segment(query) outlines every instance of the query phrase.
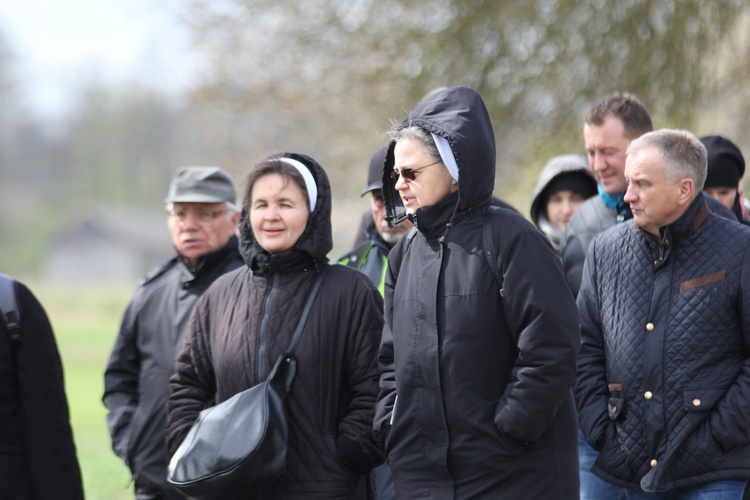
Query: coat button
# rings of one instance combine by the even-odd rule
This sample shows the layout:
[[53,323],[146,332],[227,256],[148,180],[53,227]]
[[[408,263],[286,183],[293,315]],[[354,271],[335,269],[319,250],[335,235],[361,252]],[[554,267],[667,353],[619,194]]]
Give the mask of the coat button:
[[693,400],[692,403],[694,407],[699,407],[701,404],[701,400],[697,398]]
[[652,399],[653,395],[654,394],[650,391],[646,391],[644,394],[644,398],[647,400],[648,400]]
[[649,322],[646,326],[647,331],[651,332],[652,331],[654,330],[654,324]]
[[616,405],[615,407],[614,405],[611,410],[611,413],[614,414],[616,413],[617,409]]
[[650,462],[650,466],[653,468],[657,466],[657,461],[656,459],[652,459]]

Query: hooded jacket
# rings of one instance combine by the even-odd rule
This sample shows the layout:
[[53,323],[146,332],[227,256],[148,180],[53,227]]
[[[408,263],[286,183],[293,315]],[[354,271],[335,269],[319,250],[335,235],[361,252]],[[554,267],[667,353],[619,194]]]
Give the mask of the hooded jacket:
[[556,181],[568,175],[573,174],[580,177],[582,186],[589,180],[590,193],[580,193],[585,199],[596,193],[596,182],[585,158],[577,155],[561,155],[553,158],[547,163],[541,173],[533,194],[530,212],[533,223],[547,236],[554,249],[559,250],[564,230],[553,225],[546,216],[546,203],[549,198],[548,188]]
[[[579,336],[577,310],[561,273],[559,259],[540,232],[519,214],[500,208],[492,219],[492,237],[503,282],[501,291],[483,252],[483,225],[494,184],[495,162],[494,134],[482,97],[468,87],[454,87],[427,96],[400,126],[418,125],[447,139],[458,166],[458,190],[432,206],[419,208],[413,218],[416,226],[390,252],[385,291],[385,325],[380,349],[381,387],[375,422],[376,437],[383,440],[399,498],[497,498],[578,499],[577,424],[571,388],[575,375]],[[403,207],[389,174],[394,165],[393,143],[388,153],[383,178],[387,214],[393,219],[403,215]]]
[[661,241],[638,229],[631,220],[595,238],[588,251],[578,303],[581,312],[582,344],[576,390],[581,427],[590,445],[601,451],[591,471],[612,483],[649,492],[663,492],[720,480],[743,479],[750,477],[750,335],[750,229],[710,212],[701,192],[678,220],[660,229]]
[[[365,493],[360,476],[382,461],[382,454],[374,442],[371,429],[378,381],[377,352],[382,326],[382,298],[370,279],[353,269],[335,264],[328,272],[304,328],[296,354],[298,366],[288,402],[289,426],[287,469],[277,480],[247,498],[270,498],[339,499],[364,498]],[[299,317],[321,266],[327,263],[326,255],[332,247],[330,185],[323,169],[312,159],[304,155],[284,154],[302,163],[310,170],[318,190],[317,205],[309,217],[304,231],[290,252],[269,255],[255,240],[245,207],[240,223],[240,250],[247,265],[220,278],[199,301],[190,322],[184,346],[178,357],[176,373],[171,380],[172,394],[169,400],[168,445],[170,453],[174,452],[201,411],[214,399],[217,404],[265,380],[278,357],[288,349]]]

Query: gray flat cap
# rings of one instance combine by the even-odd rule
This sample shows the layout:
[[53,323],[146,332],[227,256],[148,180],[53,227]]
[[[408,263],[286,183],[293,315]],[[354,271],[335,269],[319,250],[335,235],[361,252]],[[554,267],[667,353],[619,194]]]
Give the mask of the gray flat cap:
[[184,167],[177,170],[171,182],[168,195],[164,202],[169,203],[182,202],[209,203],[229,202],[234,204],[236,200],[235,188],[231,176],[219,167],[211,166],[197,166],[193,167]]

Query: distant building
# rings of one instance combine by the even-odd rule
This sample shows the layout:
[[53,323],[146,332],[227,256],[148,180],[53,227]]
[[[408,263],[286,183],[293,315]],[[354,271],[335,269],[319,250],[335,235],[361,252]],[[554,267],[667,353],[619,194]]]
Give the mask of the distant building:
[[51,238],[43,260],[42,278],[51,282],[77,284],[134,283],[156,266],[175,254],[168,232],[166,215],[163,211],[153,210],[99,208],[87,211]]

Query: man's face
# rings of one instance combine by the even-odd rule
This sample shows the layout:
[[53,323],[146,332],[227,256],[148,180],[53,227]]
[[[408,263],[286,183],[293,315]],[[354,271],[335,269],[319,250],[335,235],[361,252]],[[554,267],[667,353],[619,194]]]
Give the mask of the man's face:
[[[662,160],[654,148],[646,147],[628,156],[625,171],[625,175],[629,183],[624,199],[630,205],[635,225],[644,231],[655,236],[659,237],[659,228],[675,221],[688,208],[690,200],[686,194],[691,194],[692,181],[688,179],[682,179],[673,184],[667,178]],[[689,182],[690,188],[684,184]]]
[[717,187],[706,188],[703,190],[715,198],[723,205],[727,208],[731,210],[733,209],[738,190],[737,188],[721,186]]
[[394,246],[402,236],[413,226],[412,222],[407,219],[391,228],[385,219],[386,213],[382,191],[380,190],[373,190],[371,193],[371,208],[376,229],[385,242],[390,246]]
[[[227,203],[220,203],[174,203],[168,221],[168,225],[173,244],[179,253],[191,266],[195,266],[201,256],[220,249],[227,243],[236,230],[240,214],[234,210],[230,215]],[[206,226],[201,224],[211,224]]]
[[584,123],[584,137],[585,147],[589,163],[598,183],[608,195],[616,195],[625,191],[628,186],[624,175],[626,152],[631,140],[626,134],[623,123],[619,118],[609,115],[600,126]]

